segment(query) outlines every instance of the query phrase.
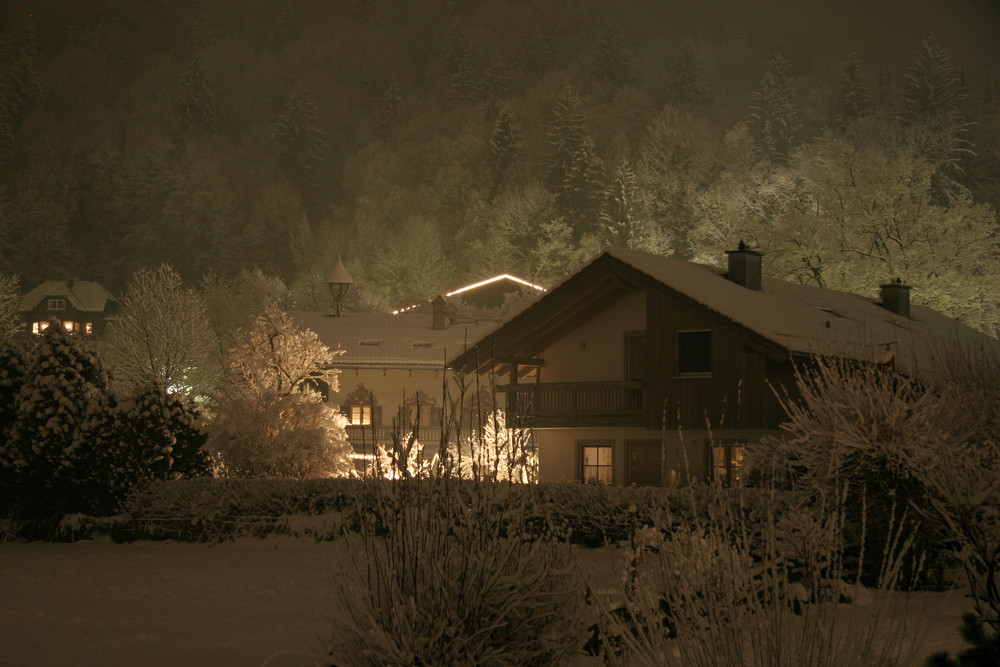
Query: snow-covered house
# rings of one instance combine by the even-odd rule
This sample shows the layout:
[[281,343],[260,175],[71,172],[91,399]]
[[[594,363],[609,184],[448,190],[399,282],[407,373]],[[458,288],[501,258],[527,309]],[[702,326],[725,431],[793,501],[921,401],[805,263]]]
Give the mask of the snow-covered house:
[[119,301],[107,290],[97,282],[89,281],[69,280],[71,281],[47,281],[29,291],[23,298],[19,307],[22,319],[33,333],[37,334],[47,328],[52,321],[58,320],[71,333],[100,338],[104,336],[107,322],[118,313]]
[[608,249],[519,313],[451,358],[450,366],[458,372],[501,375],[508,411],[526,414],[537,438],[540,479],[597,481],[622,485],[664,485],[679,477],[733,479],[739,475],[743,443],[776,430],[785,417],[773,389],[794,389],[793,360],[821,354],[894,364],[908,374],[930,364],[931,354],[955,343],[977,348],[997,342],[927,307],[910,305],[909,287],[896,281],[883,285],[879,300],[761,276],[762,255],[742,246],[729,253],[728,270],[624,249]]
[[[328,400],[339,405],[349,421],[348,436],[359,458],[369,457],[377,444],[386,445],[392,441],[394,426],[406,433],[419,417],[421,442],[433,446],[440,442],[442,411],[445,407],[444,387],[448,360],[498,324],[498,315],[485,309],[503,302],[503,295],[522,290],[541,292],[542,288],[517,278],[504,275],[467,286],[429,300],[410,302],[393,313],[323,313],[296,311],[291,314],[298,327],[311,329],[332,350],[344,350],[333,363],[339,371],[339,390],[329,395]],[[476,316],[462,316],[464,310],[475,312]]]

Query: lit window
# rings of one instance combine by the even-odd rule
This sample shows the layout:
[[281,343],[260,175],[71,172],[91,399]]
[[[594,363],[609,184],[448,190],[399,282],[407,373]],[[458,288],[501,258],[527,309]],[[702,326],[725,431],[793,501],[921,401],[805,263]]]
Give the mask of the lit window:
[[92,335],[93,333],[93,324],[89,322],[88,321],[85,325],[85,334],[88,335]]
[[678,357],[677,362],[678,374],[682,375],[699,374],[710,374],[712,369],[711,358],[711,331],[680,331],[677,335],[677,349]]
[[49,324],[48,322],[32,322],[32,332],[35,334],[40,334],[48,328]]
[[72,333],[76,330],[76,323],[69,321],[64,321],[63,325],[66,331]]
[[712,480],[727,485],[733,484],[740,481],[744,462],[745,447],[740,444],[712,444],[711,448],[712,466]]
[[584,445],[582,449],[582,479],[584,483],[595,483],[612,484],[613,480],[612,471],[612,445]]
[[372,410],[371,405],[349,405],[350,414],[348,415],[350,425],[371,425],[372,421]]
[[66,306],[66,300],[59,298],[49,298],[47,305],[48,310],[65,310]]

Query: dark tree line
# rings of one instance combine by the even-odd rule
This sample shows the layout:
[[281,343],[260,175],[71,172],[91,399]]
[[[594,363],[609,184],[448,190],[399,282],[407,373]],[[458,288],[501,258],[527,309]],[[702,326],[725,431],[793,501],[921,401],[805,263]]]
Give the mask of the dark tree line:
[[[977,54],[941,20],[942,36],[901,21],[874,45],[866,24],[813,15],[780,0],[745,9],[742,4],[591,0],[578,3],[395,1],[312,3],[136,3],[125,6],[87,0],[7,7],[0,45],[0,273],[19,276],[26,289],[47,278],[94,278],[117,291],[136,267],[170,262],[189,283],[257,268],[306,294],[340,254],[362,288],[360,307],[387,307],[405,294],[437,291],[497,269],[542,282],[556,280],[606,244],[623,245],[713,262],[741,236],[759,242],[776,274],[863,292],[889,270],[942,294],[963,275],[935,276],[934,263],[962,261],[974,273],[995,256],[996,207],[1000,204],[1000,107],[990,70],[1000,58]],[[954,225],[983,252],[972,258],[939,252],[906,239],[934,226]],[[977,322],[989,321],[988,294],[977,293],[935,303]],[[865,218],[863,202],[885,201],[890,180],[897,200],[918,203]],[[873,240],[863,251],[851,244],[861,229]],[[844,187],[840,210],[828,194]],[[833,267],[832,253],[855,259]],[[840,245],[818,245],[818,237],[837,239]],[[865,280],[832,279],[846,271]],[[973,56],[959,61],[950,48]]]

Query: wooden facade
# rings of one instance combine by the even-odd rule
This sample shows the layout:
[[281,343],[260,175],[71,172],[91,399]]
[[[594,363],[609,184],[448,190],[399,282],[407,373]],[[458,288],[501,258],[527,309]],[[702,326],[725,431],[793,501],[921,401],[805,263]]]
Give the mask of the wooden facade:
[[507,408],[537,431],[540,478],[556,480],[609,480],[616,484],[666,484],[688,476],[732,481],[739,478],[743,446],[749,441],[778,432],[785,417],[782,400],[796,398],[795,364],[819,355],[844,357],[863,363],[881,362],[888,355],[901,372],[928,367],[927,356],[947,346],[964,345],[971,351],[996,342],[922,305],[902,311],[882,294],[879,299],[760,277],[761,254],[743,247],[729,253],[729,271],[630,250],[609,249],[551,290],[543,297],[449,361],[456,372],[499,375]]

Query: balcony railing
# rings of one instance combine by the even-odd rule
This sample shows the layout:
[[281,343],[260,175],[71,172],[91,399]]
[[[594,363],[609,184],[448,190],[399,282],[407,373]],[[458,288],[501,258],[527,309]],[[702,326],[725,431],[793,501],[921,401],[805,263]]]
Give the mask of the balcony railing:
[[530,426],[539,428],[550,427],[593,426],[641,426],[644,418],[644,385],[639,381],[606,382],[545,383],[508,385],[497,388],[508,394],[507,405],[508,412],[527,419]]

